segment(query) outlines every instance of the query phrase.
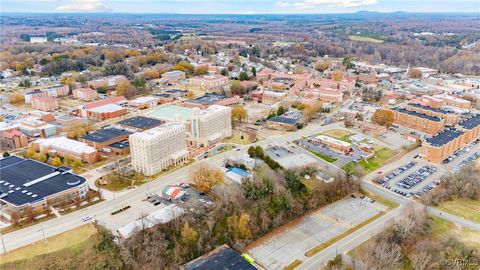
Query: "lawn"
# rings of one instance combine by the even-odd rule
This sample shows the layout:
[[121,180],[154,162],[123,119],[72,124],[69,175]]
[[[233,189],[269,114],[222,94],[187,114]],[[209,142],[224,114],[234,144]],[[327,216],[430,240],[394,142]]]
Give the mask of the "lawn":
[[42,255],[58,251],[63,249],[68,248],[85,241],[91,236],[97,233],[97,231],[93,224],[90,224],[82,226],[67,232],[47,238],[47,243],[41,241],[10,251],[5,254],[0,255],[0,265],[3,264],[20,260],[30,259],[36,256]]
[[459,239],[467,245],[480,251],[480,242],[477,240],[480,239],[480,232],[472,229],[461,226],[456,225],[451,222],[439,217],[432,217],[433,221],[432,232],[433,237],[440,238],[444,237],[449,234],[457,236]]
[[333,129],[322,133],[320,134],[325,135],[331,137],[347,142],[351,143],[351,140],[348,138],[354,134],[354,133],[351,132],[346,130],[338,129]]
[[361,35],[351,35],[349,38],[350,40],[355,41],[369,42],[378,43],[383,43],[384,41],[385,40],[370,37]]
[[337,158],[334,158],[321,153],[316,152],[311,150],[308,151],[320,158],[326,161],[327,162],[332,163],[338,160]]
[[440,204],[437,208],[443,211],[453,214],[475,222],[480,224],[480,200],[464,199],[455,199],[455,200],[444,202]]
[[376,150],[375,151],[375,156],[372,158],[368,160],[362,160],[358,163],[368,172],[370,172],[375,170],[383,166],[385,162],[393,156],[393,152],[392,150],[388,148],[383,147]]
[[255,141],[251,139],[251,136],[244,132],[235,132],[230,140],[231,143],[240,144],[245,145],[250,144],[254,142]]

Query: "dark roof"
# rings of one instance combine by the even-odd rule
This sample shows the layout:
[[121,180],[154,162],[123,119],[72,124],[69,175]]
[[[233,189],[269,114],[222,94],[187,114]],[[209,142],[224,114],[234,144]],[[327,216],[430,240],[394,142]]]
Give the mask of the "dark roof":
[[436,112],[444,114],[450,114],[455,113],[451,110],[448,110],[437,108],[432,107],[423,105],[416,103],[409,103],[408,105],[418,108],[419,108]]
[[206,93],[206,94],[201,97],[200,97],[193,99],[188,100],[188,102],[193,103],[209,105],[213,104],[223,99],[227,98],[227,96],[219,94],[211,93]]
[[166,97],[171,97],[171,94],[165,93],[156,93],[152,95],[155,95],[153,96]]
[[128,141],[124,141],[126,142],[116,142],[114,143],[109,145],[109,147],[120,149],[121,149],[129,148],[129,144]]
[[33,203],[42,200],[46,197],[81,185],[85,183],[86,179],[80,176],[67,172],[66,169],[54,167],[34,160],[21,158],[16,156],[11,156],[0,160],[0,199],[6,202],[19,206],[28,203]]
[[462,127],[466,129],[472,129],[480,125],[480,114],[477,114],[467,119],[460,121],[459,124]]
[[430,121],[439,122],[442,120],[439,118],[434,116],[430,116],[422,113],[420,113],[402,108],[396,107],[392,109],[393,110],[411,115],[429,120]]
[[136,116],[118,122],[116,123],[124,126],[137,128],[142,129],[148,129],[161,125],[165,123],[165,121],[160,120],[152,118],[150,118],[142,116]]
[[433,146],[438,147],[442,146],[455,139],[464,134],[464,132],[454,128],[449,128],[451,129],[447,129],[428,139],[427,140],[428,143]]
[[185,270],[256,270],[258,269],[245,260],[242,256],[232,249],[226,245],[223,245],[206,254],[185,264]]
[[171,89],[169,90],[164,91],[167,93],[184,93],[188,92],[188,90],[178,89]]
[[98,130],[93,133],[91,133],[80,138],[90,141],[99,143],[108,141],[114,138],[127,134],[131,134],[131,133],[125,130],[116,128],[108,127],[107,128],[103,128]]
[[292,118],[290,118],[279,116],[275,116],[267,120],[269,121],[278,122],[282,123],[295,125],[297,122],[297,120]]

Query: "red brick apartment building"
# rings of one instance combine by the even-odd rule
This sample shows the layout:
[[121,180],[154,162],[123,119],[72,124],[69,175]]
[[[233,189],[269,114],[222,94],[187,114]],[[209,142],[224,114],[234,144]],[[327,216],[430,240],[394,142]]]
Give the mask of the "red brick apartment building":
[[461,119],[461,116],[450,110],[432,107],[416,103],[409,103],[404,107],[405,109],[432,116],[444,119],[445,121],[445,125],[449,126],[453,126],[457,124]]
[[459,122],[456,128],[449,128],[428,139],[422,143],[421,154],[424,160],[434,163],[440,163],[451,155],[456,151],[468,144],[480,138],[480,115],[475,115]]
[[445,120],[438,117],[432,116],[414,111],[409,110],[402,108],[396,107],[391,109],[394,115],[394,123],[400,125],[420,131],[431,135],[436,134],[440,131],[444,129],[445,124]]

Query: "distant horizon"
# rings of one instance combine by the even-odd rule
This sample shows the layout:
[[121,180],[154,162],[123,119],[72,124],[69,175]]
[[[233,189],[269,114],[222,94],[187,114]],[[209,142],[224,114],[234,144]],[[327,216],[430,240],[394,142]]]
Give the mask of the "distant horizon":
[[3,13],[101,13],[138,14],[177,14],[200,15],[226,14],[243,15],[272,14],[348,14],[363,11],[386,13],[404,12],[411,13],[473,13],[480,12],[480,2],[476,0],[460,0],[456,1],[444,0],[163,0],[159,1],[151,0],[137,0],[133,2],[125,0],[0,0],[0,8]]
[[412,12],[399,10],[397,11],[371,11],[366,10],[362,11],[346,12],[324,13],[256,13],[252,14],[236,13],[189,13],[167,12],[156,12],[152,13],[134,12],[124,12],[106,11],[84,12],[24,12],[18,11],[4,12],[0,12],[0,16],[4,14],[54,14],[58,15],[73,14],[79,15],[100,14],[121,14],[130,15],[128,14],[137,15],[160,15],[164,14],[173,15],[238,15],[247,16],[270,15],[339,15],[348,14],[369,13],[376,14],[374,13],[383,14],[403,13],[410,14],[478,14],[478,12],[469,12],[465,11],[451,12],[444,11],[432,12]]

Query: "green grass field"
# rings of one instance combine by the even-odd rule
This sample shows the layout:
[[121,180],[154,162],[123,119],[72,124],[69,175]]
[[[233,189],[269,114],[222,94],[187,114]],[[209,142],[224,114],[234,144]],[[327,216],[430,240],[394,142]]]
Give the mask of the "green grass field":
[[353,133],[345,130],[337,129],[333,129],[322,133],[320,134],[324,135],[338,139],[346,142],[351,143],[351,140],[348,138],[353,135]]
[[10,251],[5,254],[0,255],[0,265],[5,263],[12,262],[19,260],[23,260],[30,259],[36,256],[42,255],[58,251],[64,249],[72,247],[85,241],[91,236],[98,233],[93,224],[88,224],[55,236],[47,238],[47,243],[40,241],[30,245],[26,246]]
[[383,39],[379,39],[371,37],[359,35],[351,35],[349,38],[350,40],[355,41],[369,42],[376,43],[383,43],[384,41]]
[[455,199],[455,200],[444,202],[440,204],[437,208],[441,210],[464,218],[475,222],[480,223],[480,200],[464,199]]
[[379,150],[375,150],[375,156],[372,158],[368,160],[363,160],[358,163],[368,172],[374,171],[375,170],[383,166],[385,162],[393,156],[393,152],[391,149],[383,147],[378,149]]

